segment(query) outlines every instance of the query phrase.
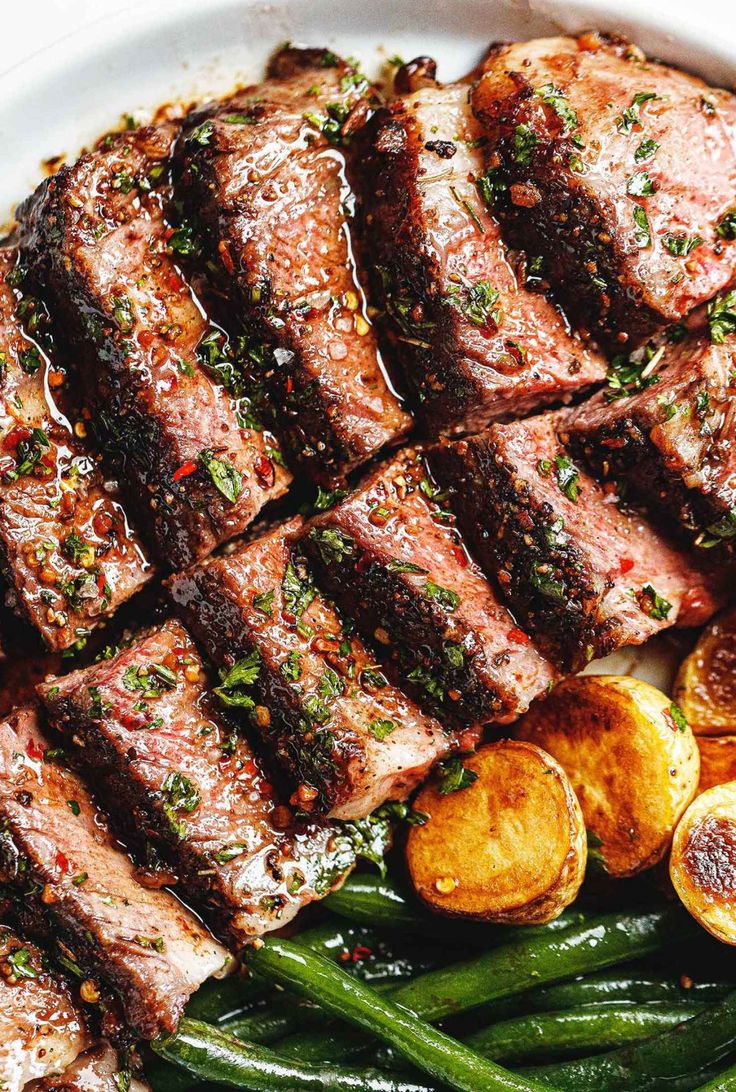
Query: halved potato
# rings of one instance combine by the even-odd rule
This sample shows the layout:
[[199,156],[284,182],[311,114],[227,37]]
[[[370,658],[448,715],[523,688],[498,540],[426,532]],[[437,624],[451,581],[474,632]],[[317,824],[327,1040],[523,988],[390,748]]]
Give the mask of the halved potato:
[[576,897],[584,875],[586,859],[585,829],[579,804],[560,765],[537,746],[512,740],[504,740],[485,746],[472,756],[445,764],[445,772],[421,789],[413,808],[429,817],[424,825],[411,827],[406,849],[409,874],[419,897],[437,912],[493,922],[525,924],[546,922],[558,916]]
[[674,696],[696,735],[725,735],[736,730],[736,607],[722,613],[702,632],[693,650],[681,665],[675,684]]
[[736,946],[736,780],[710,788],[697,797],[684,814],[675,832],[670,860],[670,876],[674,887],[686,908],[703,927],[720,940]]
[[594,840],[607,871],[614,877],[630,876],[654,865],[667,851],[677,822],[698,788],[699,756],[695,738],[671,699],[649,684],[627,676],[578,676],[561,682],[547,699],[534,704],[514,728],[515,737],[535,743],[553,755],[565,770],[580,802],[589,834]]
[[702,736],[697,739],[700,755],[700,776],[699,789],[701,793],[715,785],[723,784],[736,779],[736,736]]

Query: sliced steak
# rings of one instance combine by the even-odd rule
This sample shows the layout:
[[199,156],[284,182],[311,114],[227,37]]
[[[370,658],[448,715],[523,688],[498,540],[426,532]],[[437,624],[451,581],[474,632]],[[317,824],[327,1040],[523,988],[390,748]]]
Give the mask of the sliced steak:
[[188,998],[207,977],[223,969],[230,957],[193,916],[168,891],[149,889],[137,881],[131,860],[113,843],[101,812],[80,778],[64,766],[62,757],[41,731],[35,709],[29,705],[13,712],[0,726],[0,873],[15,895],[15,911],[28,932],[56,945],[67,962],[118,991],[128,1021],[135,1033],[149,1039],[174,1030]]
[[164,850],[186,892],[240,948],[249,938],[286,924],[304,905],[327,893],[344,874],[344,849],[330,824],[301,824],[277,800],[266,773],[246,741],[222,713],[207,686],[207,676],[189,634],[179,622],[171,620],[139,638],[113,658],[46,682],[40,690],[53,724],[76,743],[90,775],[103,776],[111,808],[144,842],[151,837]]
[[33,327],[38,302],[17,292],[12,283],[17,270],[17,252],[11,246],[0,249],[0,559],[8,587],[7,601],[39,631],[49,649],[61,650],[81,640],[141,587],[152,573],[138,539],[131,530],[112,483],[106,483],[90,452],[73,433],[48,390],[57,392],[65,379],[64,370],[56,369],[37,343],[24,333],[19,314],[26,314]]
[[573,333],[556,307],[543,294],[527,290],[524,255],[511,256],[501,239],[500,226],[484,202],[484,138],[468,102],[469,85],[425,86],[374,115],[363,136],[367,154],[361,160],[366,243],[376,272],[376,291],[391,321],[392,339],[409,385],[415,389],[421,416],[432,434],[481,430],[492,420],[524,412],[551,400],[559,400],[603,377],[606,368],[601,358]]
[[477,565],[469,557],[439,491],[428,477],[419,452],[408,448],[369,475],[345,500],[316,519],[303,540],[324,587],[364,633],[385,646],[411,690],[429,707],[466,723],[512,720],[553,682],[556,672],[516,624]]
[[486,570],[494,573],[513,611],[565,670],[577,670],[594,657],[606,655],[623,644],[640,644],[654,633],[672,625],[702,625],[721,601],[717,580],[696,568],[689,556],[666,541],[643,515],[625,508],[613,487],[602,487],[573,461],[558,439],[558,430],[564,429],[568,411],[559,411],[504,425],[495,425],[476,437],[444,444],[431,454],[431,465],[439,481],[453,492],[452,502],[464,532]]
[[677,345],[666,345],[648,367],[635,368],[634,393],[619,388],[598,394],[571,414],[565,438],[605,478],[626,478],[635,494],[642,493],[667,519],[676,521],[694,535],[698,546],[711,548],[722,544],[731,549],[736,531],[736,338],[716,345],[704,334],[693,333]]
[[42,952],[6,926],[0,926],[0,1081],[5,1092],[20,1092],[28,1082],[62,1072],[91,1042],[84,1017],[74,1000],[69,986],[59,977],[49,971]]
[[148,1092],[150,1086],[139,1076],[132,1076],[127,1059],[121,1057],[116,1049],[103,1040],[79,1056],[63,1073],[35,1082],[27,1092],[120,1092],[121,1085],[129,1092]]
[[369,651],[341,620],[331,603],[316,592],[303,558],[292,552],[292,539],[302,528],[302,520],[297,519],[225,557],[212,559],[189,572],[170,578],[170,592],[175,604],[213,659],[225,669],[222,691],[226,701],[250,707],[251,720],[274,749],[296,787],[293,800],[302,810],[323,811],[340,818],[362,818],[388,799],[404,799],[426,775],[433,762],[448,752],[454,740],[433,717],[423,715],[413,702],[387,680]]
[[473,107],[491,137],[490,165],[497,180],[509,187],[496,206],[512,243],[543,259],[543,272],[581,322],[602,335],[610,346],[637,345],[661,325],[678,321],[729,283],[736,272],[736,98],[729,92],[708,87],[701,80],[667,66],[646,60],[640,50],[623,40],[588,33],[580,38],[550,38],[492,49],[472,97]]
[[289,478],[267,453],[273,439],[246,426],[233,398],[205,369],[211,328],[174,262],[168,242],[172,234],[164,219],[158,189],[176,127],[165,125],[114,135],[43,183],[20,209],[23,254],[50,297],[52,312],[78,360],[88,406],[106,452],[162,562],[171,567],[184,566],[248,526],[266,501],[285,492]]
[[329,484],[408,431],[410,423],[387,384],[353,260],[348,209],[351,199],[345,178],[344,145],[369,108],[372,92],[363,76],[327,50],[299,50],[286,47],[271,60],[267,81],[190,114],[177,149],[178,190],[209,254],[211,273],[249,338],[251,360],[270,391],[290,453],[316,480]]

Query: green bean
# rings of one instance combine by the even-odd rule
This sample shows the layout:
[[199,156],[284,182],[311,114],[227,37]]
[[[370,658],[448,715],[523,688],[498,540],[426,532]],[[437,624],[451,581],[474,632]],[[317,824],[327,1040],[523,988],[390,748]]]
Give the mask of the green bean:
[[696,1092],[735,1092],[736,1088],[736,1063],[726,1070],[716,1076],[705,1084],[699,1086]]
[[[410,1009],[421,1018],[432,1022],[473,1009],[486,1002],[520,993],[542,985],[640,957],[674,943],[700,936],[699,926],[679,907],[673,905],[636,914],[620,913],[605,915],[551,935],[538,934],[525,941],[516,941],[481,954],[472,959],[429,972],[395,988],[389,995],[393,1001]],[[326,1035],[305,1033],[289,1037],[278,1045],[282,1053],[305,1060],[337,1060],[352,1056],[365,1042],[364,1038],[339,1027]]]
[[483,1055],[496,1060],[519,1062],[541,1056],[570,1055],[592,1050],[597,1052],[639,1041],[679,1023],[703,1011],[703,1006],[660,1006],[655,1004],[644,1007],[605,1003],[587,1008],[562,1010],[517,1017],[491,1025],[463,1038],[464,1043]]
[[[286,1059],[263,1047],[245,1043],[226,1034],[221,1030],[201,1022],[183,1018],[176,1033],[151,1042],[151,1049],[162,1058],[183,1067],[197,1079],[226,1084],[256,1092],[272,1092],[276,1090],[313,1089],[324,1092],[431,1092],[431,1086],[373,1069],[342,1070],[332,1066],[308,1066]],[[334,971],[334,967],[323,957],[316,956],[322,961]],[[527,1084],[520,1087],[539,1087]]]
[[658,978],[635,972],[586,976],[528,991],[523,994],[493,1001],[473,1011],[476,1020],[499,1020],[521,1013],[548,1011],[609,1002],[659,1002],[670,1005],[680,1004],[707,1004],[722,1000],[733,988],[731,984],[711,982],[695,983],[684,987],[677,978]]
[[459,931],[456,922],[425,913],[394,881],[367,874],[354,874],[337,890],[326,897],[323,904],[337,915],[367,926],[386,927],[432,938],[441,938],[451,944],[488,944],[504,943],[520,937],[560,930],[582,922],[587,915],[579,909],[568,910],[553,921],[541,926],[510,927],[466,922]]
[[540,1086],[505,1070],[419,1019],[414,1013],[347,975],[323,957],[295,942],[268,936],[259,948],[250,954],[250,960],[261,973],[314,1000],[322,1007],[376,1036],[393,1047],[418,1068],[460,1092],[476,1092],[480,1090],[536,1090]]
[[536,1068],[529,1071],[531,1075],[560,1089],[572,1092],[618,1092],[666,1089],[672,1092],[693,1088],[703,1071],[711,1070],[736,1050],[736,990],[722,1001],[684,1023],[637,1044],[593,1057]]

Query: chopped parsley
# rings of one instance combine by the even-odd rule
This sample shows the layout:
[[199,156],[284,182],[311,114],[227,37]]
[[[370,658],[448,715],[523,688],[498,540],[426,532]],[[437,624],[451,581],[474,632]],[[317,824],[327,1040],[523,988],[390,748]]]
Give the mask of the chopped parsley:
[[346,558],[350,558],[354,554],[355,545],[354,540],[342,532],[332,528],[313,528],[310,532],[310,538],[316,545],[323,562],[328,567],[335,564],[341,564]]
[[424,589],[429,596],[442,607],[448,611],[452,611],[456,610],[460,603],[460,597],[453,591],[437,584],[430,580],[427,580]]
[[39,977],[39,972],[33,965],[29,949],[25,947],[18,948],[5,958],[12,971],[12,976],[17,979],[35,979]]
[[514,150],[513,154],[516,162],[521,165],[526,165],[530,162],[532,153],[538,144],[538,136],[530,126],[524,122],[515,127],[513,142]]
[[668,617],[672,608],[672,604],[657,593],[651,584],[648,584],[643,586],[638,596],[636,597],[642,610],[651,617],[657,620],[666,620]]
[[441,795],[447,795],[467,788],[477,780],[478,773],[464,766],[459,757],[455,756],[444,761],[439,764],[441,773],[438,790]]
[[658,382],[658,375],[646,372],[656,354],[648,348],[641,360],[637,360],[625,354],[616,354],[609,364],[607,376],[608,389],[605,396],[609,401],[628,396],[644,389]]
[[563,91],[558,88],[551,82],[535,89],[535,94],[547,105],[551,107],[563,123],[562,136],[566,135],[578,125],[578,117],[576,112],[569,104]]
[[270,589],[269,591],[254,595],[252,602],[254,609],[270,618],[273,612],[273,605],[275,594],[275,589]]
[[188,257],[197,253],[199,249],[194,233],[193,227],[189,224],[185,222],[173,232],[168,242],[169,248],[175,253],[183,257]]
[[736,207],[728,210],[717,223],[716,228],[716,232],[720,237],[730,241],[736,240]]
[[372,736],[381,742],[396,729],[397,725],[394,721],[389,719],[375,718],[368,724],[368,729]]
[[300,678],[302,668],[301,663],[301,657],[298,652],[292,651],[284,662],[280,665],[280,671],[282,675],[287,681],[294,682]]
[[651,246],[651,232],[647,214],[642,206],[636,205],[632,213],[635,226],[634,237],[634,241],[639,248],[647,248]]
[[736,333],[736,288],[725,295],[717,298],[708,304],[707,313],[711,341],[715,344],[724,344],[726,337]]
[[338,489],[330,491],[326,490],[319,486],[316,499],[313,503],[313,508],[317,511],[324,511],[329,509],[346,496],[346,490]]
[[579,472],[576,466],[568,456],[558,454],[555,458],[555,475],[557,483],[560,489],[567,498],[573,502],[577,502],[580,493]]
[[212,120],[206,120],[194,129],[187,138],[187,143],[196,144],[200,146],[206,146],[210,144],[211,138],[214,131],[214,124]]
[[247,849],[247,845],[241,842],[237,842],[223,848],[215,854],[215,861],[219,864],[224,864],[243,854]]
[[636,162],[642,162],[654,156],[659,148],[659,143],[651,138],[644,138],[635,151],[634,158]]
[[736,535],[736,508],[731,508],[723,517],[708,526],[705,533],[698,540],[697,545],[704,549],[712,548],[721,542],[733,539]]
[[190,815],[198,806],[201,800],[200,794],[193,782],[179,771],[172,771],[166,778],[162,786],[162,793],[165,799],[163,810],[173,830],[179,838],[183,837],[186,831],[186,823],[175,814],[180,811]]
[[254,648],[247,656],[238,661],[230,669],[221,671],[220,685],[214,691],[225,705],[250,710],[254,708],[255,703],[252,697],[245,692],[247,688],[252,687],[257,680],[260,672],[261,661],[258,649]]
[[669,708],[670,715],[678,730],[683,733],[687,731],[688,727],[688,722],[686,716],[678,705],[672,702]]
[[208,472],[215,487],[231,504],[236,502],[242,490],[242,478],[239,472],[232,464],[217,457],[211,449],[206,449],[199,454],[198,460]]
[[451,285],[448,290],[444,301],[459,311],[474,325],[481,327],[492,325],[498,328],[501,320],[501,309],[497,305],[499,297],[499,291],[492,286],[490,282],[481,280],[473,284]]
[[645,102],[659,99],[659,96],[653,92],[638,92],[633,98],[630,106],[624,110],[622,114],[617,120],[617,127],[620,132],[629,132],[633,129],[635,125],[639,125],[641,121],[640,114],[640,108]]
[[655,193],[655,187],[647,171],[643,171],[635,174],[629,177],[626,184],[627,193],[636,196],[648,196]]
[[676,235],[668,232],[663,237],[663,244],[669,252],[676,257],[685,257],[691,253],[691,251],[701,245],[704,241],[701,237],[697,235],[690,237],[683,234]]
[[427,574],[427,570],[413,563],[399,560],[400,559],[392,559],[386,566],[387,571],[391,573],[406,573]]

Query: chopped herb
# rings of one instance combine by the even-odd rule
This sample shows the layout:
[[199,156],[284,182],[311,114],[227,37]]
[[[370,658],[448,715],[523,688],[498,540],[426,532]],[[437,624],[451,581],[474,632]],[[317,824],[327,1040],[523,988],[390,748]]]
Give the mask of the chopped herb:
[[301,577],[291,559],[287,565],[282,582],[283,607],[285,612],[292,615],[299,622],[303,613],[310,605],[316,594],[313,585],[309,579]]
[[541,565],[539,566],[532,564],[529,573],[529,581],[532,587],[546,597],[558,601],[564,601],[565,597],[565,588],[563,584],[552,577],[548,571],[548,566]]
[[41,357],[37,347],[32,346],[19,353],[19,362],[24,372],[29,375],[35,374],[41,366]]
[[455,756],[439,764],[441,773],[438,790],[441,795],[447,795],[468,788],[479,778],[477,772],[464,767],[459,757]]
[[688,722],[686,716],[678,705],[673,702],[668,709],[671,717],[679,731],[683,733],[687,731],[688,727]]
[[39,972],[33,965],[31,961],[31,954],[28,948],[22,947],[17,949],[5,958],[12,971],[12,976],[17,979],[35,979],[39,977]]
[[728,210],[718,222],[716,226],[716,233],[721,237],[729,241],[736,240],[736,207]]
[[633,211],[633,218],[635,226],[634,237],[636,245],[640,248],[646,248],[651,246],[651,233],[647,214],[642,206],[636,205]]
[[521,165],[527,165],[530,161],[532,152],[538,143],[538,136],[530,126],[524,122],[515,127],[513,144],[514,146],[514,158],[517,163]]
[[721,519],[709,525],[703,535],[696,544],[702,548],[711,548],[717,545],[724,540],[730,540],[736,537],[736,507],[730,509]]
[[111,707],[109,703],[102,700],[98,687],[88,687],[88,693],[91,699],[90,713],[93,718],[100,719],[104,717],[109,712]]
[[183,223],[180,227],[176,229],[170,238],[168,244],[170,249],[175,253],[183,257],[188,257],[197,253],[199,248],[194,233],[193,227],[187,223]]
[[249,711],[255,704],[252,697],[245,693],[245,689],[254,685],[259,676],[261,663],[260,652],[256,647],[247,656],[238,661],[228,670],[222,670],[220,684],[214,691],[225,705],[244,708]]
[[323,562],[328,567],[335,564],[341,564],[346,558],[350,558],[354,554],[355,545],[354,540],[340,531],[333,528],[313,528],[310,532],[310,539],[316,544]]
[[449,611],[455,611],[460,604],[460,597],[453,591],[437,584],[428,579],[423,590],[442,607]]
[[368,730],[377,740],[382,741],[396,729],[397,725],[395,722],[389,719],[375,718],[368,724]]
[[117,190],[126,195],[131,192],[135,184],[135,178],[128,172],[124,170],[119,170],[112,175],[112,188]]
[[224,864],[243,854],[248,848],[246,844],[241,842],[237,842],[223,848],[215,854],[215,861],[219,864]]
[[320,678],[318,685],[319,694],[328,701],[334,698],[340,697],[344,692],[344,685],[339,675],[332,668],[327,668]]
[[435,679],[426,669],[421,666],[417,666],[407,673],[407,680],[415,683],[431,697],[440,702],[444,701],[445,694],[444,689],[438,680]]
[[74,816],[79,816],[81,811],[79,803],[75,800],[68,800],[67,804],[71,811]]
[[300,678],[302,668],[301,665],[301,656],[297,651],[292,651],[285,661],[281,664],[280,669],[281,674],[287,681],[294,682]]
[[483,202],[488,208],[492,208],[496,197],[508,189],[508,185],[497,168],[489,168],[486,172],[475,180],[476,187]]
[[253,605],[256,610],[270,618],[272,617],[275,589],[271,589],[264,593],[258,594],[253,597]]
[[317,496],[313,504],[315,511],[324,511],[332,508],[335,504],[346,496],[347,491],[343,489],[329,490],[325,490],[320,486],[318,489]]
[[384,674],[379,670],[372,668],[366,668],[360,671],[359,682],[362,687],[366,687],[370,689],[383,689],[387,684],[387,680]]
[[89,563],[94,560],[94,548],[82,538],[76,531],[71,531],[62,542],[62,551],[69,560],[77,564],[84,561]]
[[568,456],[558,454],[555,458],[555,476],[559,487],[565,496],[573,502],[577,502],[580,493],[579,472],[576,466]]
[[406,573],[427,574],[427,570],[413,563],[396,559],[392,559],[386,566],[388,572],[393,573]]
[[198,806],[201,800],[199,791],[190,779],[178,771],[172,771],[165,779],[162,786],[162,792],[166,798],[164,804],[163,809],[173,830],[179,838],[183,838],[186,831],[186,823],[175,814],[182,811],[188,814],[192,813]]
[[332,714],[328,704],[316,694],[310,694],[303,700],[302,705],[304,711],[310,724],[320,726],[326,724],[331,718]]
[[672,604],[658,594],[651,584],[647,584],[641,590],[638,596],[636,597],[642,609],[646,613],[651,617],[657,620],[666,620],[672,608]]
[[45,432],[39,428],[34,428],[29,438],[20,442],[17,447],[17,462],[15,470],[7,473],[5,478],[12,481],[21,476],[30,474],[39,463],[45,452],[50,451],[50,442]]
[[499,292],[487,281],[479,281],[474,284],[452,285],[448,289],[444,302],[459,310],[472,324],[480,327],[492,325],[496,327],[500,325],[502,312],[500,308],[496,306],[499,298]]
[[628,396],[638,391],[643,390],[658,382],[658,376],[652,372],[644,374],[654,358],[654,353],[646,352],[641,360],[636,360],[625,354],[616,354],[612,359],[609,365],[607,377],[608,389],[606,396],[609,401]]
[[640,108],[645,102],[659,99],[659,96],[653,92],[640,92],[634,95],[631,105],[623,111],[622,115],[617,121],[617,127],[620,132],[630,132],[636,125],[640,124]]
[[655,187],[647,171],[645,171],[633,175],[628,178],[626,185],[627,193],[636,196],[648,196],[655,193]]
[[455,186],[449,186],[450,192],[456,202],[466,211],[473,221],[476,227],[481,234],[485,234],[485,229],[476,211],[468,199],[461,196]]
[[718,297],[708,305],[707,313],[710,330],[710,339],[715,344],[723,344],[727,336],[736,333],[736,288],[725,295]]
[[133,331],[134,323],[133,317],[132,302],[127,296],[121,295],[117,296],[112,296],[111,300],[113,307],[113,317],[121,333],[127,335]]
[[152,664],[139,666],[132,665],[127,668],[123,675],[123,684],[126,689],[132,692],[140,691],[143,698],[155,698],[160,696],[164,689],[174,689],[177,684],[176,674],[163,664]]
[[132,1075],[130,1071],[125,1069],[114,1072],[113,1079],[118,1092],[129,1092],[132,1080]]
[[564,92],[551,83],[549,83],[535,89],[535,93],[545,104],[550,106],[562,121],[563,125],[562,135],[565,135],[578,125],[578,117],[576,112],[568,103]]
[[642,162],[654,156],[659,148],[659,143],[651,138],[644,138],[635,151],[634,158],[636,162]]
[[209,473],[213,483],[217,489],[231,504],[236,502],[242,490],[242,478],[238,470],[230,463],[215,456],[211,449],[207,449],[199,453],[199,461]]
[[250,113],[244,113],[240,112],[221,116],[220,119],[223,123],[235,125],[246,124],[254,124],[257,120],[257,115]]
[[144,948],[154,950],[161,953],[165,951],[165,942],[163,937],[150,938],[142,935],[136,935],[134,938],[137,944]]
[[690,254],[692,250],[703,244],[703,239],[698,235],[690,237],[683,234],[677,235],[668,232],[663,237],[663,243],[667,250],[675,257],[685,257]]
[[444,644],[443,650],[445,657],[452,667],[459,669],[463,668],[465,660],[465,652],[463,644],[451,643],[449,642]]
[[702,421],[711,411],[711,406],[709,393],[706,389],[702,388],[697,391],[695,395],[693,408],[695,417]]
[[214,124],[212,120],[206,120],[194,129],[187,139],[187,143],[197,144],[201,146],[205,146],[209,145],[214,129]]

